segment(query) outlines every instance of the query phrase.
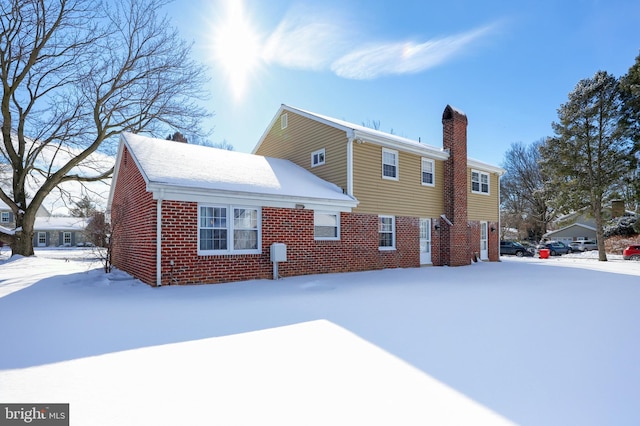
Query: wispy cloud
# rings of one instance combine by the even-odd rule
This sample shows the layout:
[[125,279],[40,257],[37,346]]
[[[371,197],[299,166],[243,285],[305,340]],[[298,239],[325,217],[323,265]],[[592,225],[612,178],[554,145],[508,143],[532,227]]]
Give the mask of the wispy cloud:
[[288,68],[316,70],[317,71],[329,68],[332,62],[350,48],[350,42],[345,18],[328,10],[312,9],[308,7],[296,6],[288,12],[275,30],[267,39],[263,47],[262,59],[268,63],[274,63]]
[[395,42],[372,44],[356,49],[335,60],[331,65],[331,70],[341,77],[360,80],[373,79],[387,75],[396,75],[414,73],[418,73],[441,64],[467,51],[475,42],[491,33],[494,27],[490,25],[459,34],[420,43],[412,42]]
[[418,73],[446,62],[466,52],[480,40],[486,37],[494,31],[497,25],[488,25],[462,33],[421,42],[411,41],[384,41],[373,43],[362,39],[368,35],[353,33],[351,29],[359,27],[345,17],[327,10],[315,10],[303,9],[298,6],[288,12],[275,30],[269,36],[263,46],[262,58],[266,63],[277,64],[284,67],[320,71],[329,69],[340,77],[360,80],[373,79],[387,75],[395,75]]

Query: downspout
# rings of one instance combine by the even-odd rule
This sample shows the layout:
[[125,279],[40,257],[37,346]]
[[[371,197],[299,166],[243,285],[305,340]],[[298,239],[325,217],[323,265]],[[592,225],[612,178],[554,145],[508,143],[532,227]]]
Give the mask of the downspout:
[[353,144],[355,137],[353,130],[347,132],[348,139],[347,150],[347,195],[354,197],[353,196]]
[[157,202],[157,227],[156,231],[157,235],[156,254],[156,286],[162,286],[161,254],[162,248],[162,212],[163,190],[159,190],[159,196]]

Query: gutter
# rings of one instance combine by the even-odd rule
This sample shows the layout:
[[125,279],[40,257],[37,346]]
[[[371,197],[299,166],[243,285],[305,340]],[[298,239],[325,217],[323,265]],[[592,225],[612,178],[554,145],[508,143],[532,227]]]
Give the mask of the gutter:
[[162,204],[164,193],[161,189],[157,201],[157,221],[156,236],[157,240],[156,245],[156,286],[158,287],[162,286],[162,271],[161,269],[162,259]]

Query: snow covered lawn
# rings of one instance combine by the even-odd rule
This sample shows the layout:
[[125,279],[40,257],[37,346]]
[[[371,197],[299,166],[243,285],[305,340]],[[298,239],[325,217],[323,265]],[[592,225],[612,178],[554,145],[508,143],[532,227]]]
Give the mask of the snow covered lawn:
[[0,264],[0,402],[70,403],[71,425],[164,425],[189,424],[252,425],[481,424],[564,425],[640,425],[640,264],[611,256],[609,262],[599,262],[587,255],[547,259],[503,257],[500,263],[480,263],[458,268],[434,267],[309,276],[219,285],[151,288],[118,271],[104,276],[86,250],[38,250],[34,258],[13,258]]

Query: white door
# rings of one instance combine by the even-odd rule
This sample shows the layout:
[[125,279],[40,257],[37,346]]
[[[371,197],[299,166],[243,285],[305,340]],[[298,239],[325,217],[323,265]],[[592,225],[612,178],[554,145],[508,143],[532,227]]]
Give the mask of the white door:
[[38,247],[45,247],[46,245],[46,233],[44,232],[38,232]]
[[420,264],[431,264],[431,219],[426,219],[420,218]]
[[484,260],[488,259],[488,222],[480,222],[480,259]]

